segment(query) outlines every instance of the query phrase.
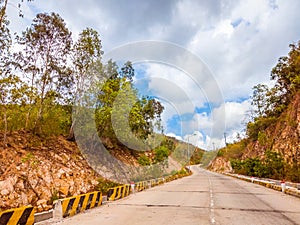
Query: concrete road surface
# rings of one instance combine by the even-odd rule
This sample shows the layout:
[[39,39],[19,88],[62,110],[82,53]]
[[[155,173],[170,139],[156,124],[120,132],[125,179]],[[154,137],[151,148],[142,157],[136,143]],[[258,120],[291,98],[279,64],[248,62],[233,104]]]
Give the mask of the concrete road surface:
[[208,224],[241,225],[279,225],[300,224],[300,199],[292,196],[286,195],[280,192],[257,185],[200,169],[199,167],[193,165],[192,169],[194,173],[192,176],[187,177],[131,195],[124,199],[119,200],[64,220],[56,224],[67,225],[95,225],[99,224],[110,225],[181,225],[195,224],[204,225]]

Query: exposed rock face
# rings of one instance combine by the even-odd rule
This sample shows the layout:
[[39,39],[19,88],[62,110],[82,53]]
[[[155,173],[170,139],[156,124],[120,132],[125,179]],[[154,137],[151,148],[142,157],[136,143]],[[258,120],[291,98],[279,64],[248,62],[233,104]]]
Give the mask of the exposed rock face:
[[[66,141],[64,137],[61,137],[45,141],[34,136],[24,131],[20,132],[16,132],[9,136],[9,147],[5,149],[0,147],[0,210],[17,207],[30,204],[36,207],[37,211],[43,211],[52,208],[52,201],[58,198],[81,194],[93,190],[98,183],[97,180],[98,175],[91,169],[80,153],[75,143]],[[29,144],[27,140],[31,140]]]
[[231,172],[232,170],[232,168],[229,161],[228,161],[222,157],[216,157],[209,166],[209,169],[210,167],[212,171],[217,172]]
[[300,163],[300,93],[298,93],[290,104],[285,112],[281,115],[276,124],[272,124],[271,126],[267,128],[265,132],[266,136],[266,140],[263,142],[258,141],[251,143],[247,146],[246,150],[243,155],[243,158],[253,157],[257,156],[259,157],[263,157],[266,150],[276,151],[282,154],[286,161],[291,164],[293,160],[298,160]]

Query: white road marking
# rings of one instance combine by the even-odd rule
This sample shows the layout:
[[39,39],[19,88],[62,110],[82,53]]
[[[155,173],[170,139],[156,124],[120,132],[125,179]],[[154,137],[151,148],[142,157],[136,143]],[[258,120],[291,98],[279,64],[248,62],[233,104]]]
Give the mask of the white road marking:
[[213,194],[212,183],[210,177],[208,176],[210,192],[210,218],[211,224],[216,224],[215,216],[214,211],[214,198]]

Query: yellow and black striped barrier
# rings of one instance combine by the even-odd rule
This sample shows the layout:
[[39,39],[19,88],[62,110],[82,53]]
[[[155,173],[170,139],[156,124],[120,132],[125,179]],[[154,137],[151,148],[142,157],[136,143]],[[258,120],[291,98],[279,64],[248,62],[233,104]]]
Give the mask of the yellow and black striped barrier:
[[119,186],[112,188],[109,189],[107,195],[107,197],[109,201],[113,201],[118,199],[123,198],[129,195],[130,193],[130,185],[128,184],[120,186]]
[[129,195],[130,193],[131,188],[130,184],[123,185],[125,186],[122,196],[123,197],[125,197]]
[[150,182],[151,187],[153,187],[157,185],[157,183],[155,179],[151,179]]
[[31,206],[24,206],[26,207],[14,208],[16,209],[11,209],[1,212],[0,213],[0,225],[30,225],[34,224],[34,208]]
[[93,192],[76,196],[58,200],[61,201],[62,209],[62,213],[64,218],[70,216],[72,216],[82,211],[99,206],[102,204],[102,193],[98,191],[94,191],[96,192]]
[[148,184],[148,182],[146,181],[139,181],[141,182],[137,182],[136,185],[136,190],[138,191],[142,191],[147,188]]
[[122,196],[123,186],[119,186],[115,188],[117,188],[117,197],[116,195],[115,199],[120,199]]
[[117,187],[113,187],[115,188],[110,188],[108,191],[107,196],[107,200],[112,201],[114,201],[117,194]]

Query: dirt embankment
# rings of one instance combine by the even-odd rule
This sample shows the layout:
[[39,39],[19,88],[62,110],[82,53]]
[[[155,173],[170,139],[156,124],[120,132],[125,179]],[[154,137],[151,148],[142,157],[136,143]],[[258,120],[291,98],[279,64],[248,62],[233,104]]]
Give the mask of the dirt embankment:
[[[98,183],[97,180],[99,176],[96,174],[84,159],[75,143],[67,141],[64,137],[60,136],[59,137],[43,139],[25,131],[12,132],[8,137],[8,148],[0,147],[0,210],[31,204],[36,207],[37,211],[43,211],[52,208],[52,202],[56,199],[88,192],[93,190]],[[4,135],[0,133],[1,141]]]

